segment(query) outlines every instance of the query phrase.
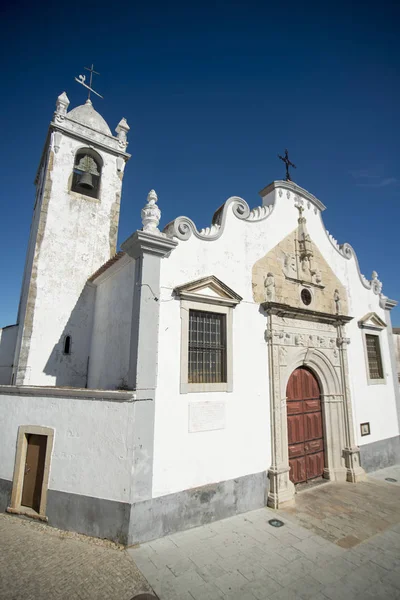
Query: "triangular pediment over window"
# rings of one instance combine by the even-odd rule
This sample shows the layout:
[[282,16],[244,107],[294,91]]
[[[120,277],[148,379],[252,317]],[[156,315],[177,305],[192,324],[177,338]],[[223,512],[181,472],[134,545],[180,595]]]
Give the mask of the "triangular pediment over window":
[[236,306],[243,298],[217,278],[212,275],[201,279],[189,282],[174,289],[175,294],[181,298],[187,300],[200,301],[228,306]]
[[381,330],[387,326],[385,322],[374,312],[369,312],[371,313],[366,314],[363,318],[358,321],[359,326],[362,328],[377,329]]

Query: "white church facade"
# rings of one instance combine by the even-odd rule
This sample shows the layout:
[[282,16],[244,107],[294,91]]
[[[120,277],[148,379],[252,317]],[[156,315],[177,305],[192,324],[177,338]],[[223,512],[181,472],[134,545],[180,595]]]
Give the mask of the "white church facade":
[[275,181],[261,191],[261,203],[252,208],[240,197],[231,197],[216,211],[209,227],[199,231],[189,217],[179,217],[161,229],[157,194],[151,190],[142,212],[143,229],[134,233],[116,250],[123,173],[129,158],[127,146],[128,123],[122,118],[113,137],[108,125],[89,102],[72,110],[65,92],[58,99],[36,179],[36,198],[19,307],[17,323],[0,331],[0,509],[44,520],[55,526],[131,544],[263,506],[277,507],[296,500],[296,485],[319,478],[356,484],[365,478],[365,472],[400,462],[400,399],[390,313],[396,302],[386,297],[375,271],[369,281],[360,272],[356,255],[350,244],[339,245],[323,226],[323,202],[291,181]]

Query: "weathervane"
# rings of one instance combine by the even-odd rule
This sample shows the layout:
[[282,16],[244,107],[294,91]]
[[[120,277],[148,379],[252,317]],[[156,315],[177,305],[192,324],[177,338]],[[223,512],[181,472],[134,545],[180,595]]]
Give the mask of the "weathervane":
[[278,154],[278,157],[285,163],[286,167],[286,181],[291,181],[291,179],[289,171],[289,166],[293,166],[291,167],[295,168],[297,167],[289,160],[288,154],[288,151],[289,150],[285,149],[285,157],[282,157],[282,156]]
[[90,73],[90,78],[89,85],[85,84],[86,76],[84,75],[79,75],[75,80],[89,90],[88,95],[88,100],[90,100],[90,93],[92,92],[101,98],[103,98],[103,96],[102,96],[93,89],[92,88],[92,78],[93,74],[97,74],[99,75],[101,74],[95,71],[94,70],[94,66],[92,63],[91,68],[84,67],[84,69],[88,70]]

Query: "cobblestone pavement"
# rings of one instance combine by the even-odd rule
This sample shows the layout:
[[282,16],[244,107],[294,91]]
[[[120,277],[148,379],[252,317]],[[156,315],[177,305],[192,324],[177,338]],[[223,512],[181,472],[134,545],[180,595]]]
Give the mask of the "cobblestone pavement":
[[[400,480],[400,466],[369,477],[368,482],[356,485],[327,483],[299,494],[298,509],[275,511],[265,508],[176,534],[127,550],[162,600],[395,600],[400,598],[400,490],[398,484],[385,482],[385,476]],[[274,528],[268,522],[271,518],[278,518],[285,522],[282,528]]]
[[129,600],[138,593],[152,591],[146,581],[124,550],[109,542],[57,530],[46,525],[22,519],[15,516],[0,514],[0,600]]

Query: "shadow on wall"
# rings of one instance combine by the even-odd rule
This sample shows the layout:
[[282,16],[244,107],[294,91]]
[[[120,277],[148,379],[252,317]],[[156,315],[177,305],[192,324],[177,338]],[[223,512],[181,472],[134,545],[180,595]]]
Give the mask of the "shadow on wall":
[[14,357],[18,329],[18,325],[11,325],[0,329],[0,385],[10,385],[12,382],[12,372]]
[[95,287],[87,283],[82,291],[58,341],[55,345],[44,367],[45,374],[55,377],[54,386],[67,386],[83,388],[87,387],[88,367],[95,302]]

